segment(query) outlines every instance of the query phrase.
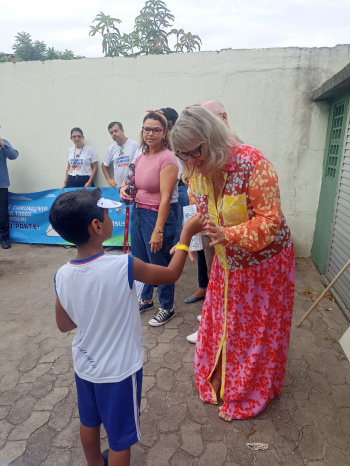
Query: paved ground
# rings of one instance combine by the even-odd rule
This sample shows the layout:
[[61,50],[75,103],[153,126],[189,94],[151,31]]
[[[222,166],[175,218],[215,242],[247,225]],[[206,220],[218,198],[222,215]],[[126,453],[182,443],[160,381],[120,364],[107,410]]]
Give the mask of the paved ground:
[[[132,451],[132,466],[198,465],[202,466],[291,465],[344,466],[350,464],[350,365],[337,341],[347,328],[348,323],[336,304],[325,299],[300,329],[295,326],[317,295],[305,291],[320,293],[323,289],[317,272],[310,260],[297,260],[297,288],[289,358],[282,397],[273,401],[263,414],[254,420],[225,422],[218,418],[216,406],[202,404],[198,398],[193,379],[194,345],[187,343],[185,336],[197,329],[196,315],[200,313],[201,304],[184,305],[183,299],[196,288],[196,267],[189,263],[176,287],[176,317],[164,327],[153,328],[146,325],[153,311],[142,316],[145,346],[148,352],[145,361],[141,425],[142,438]],[[16,466],[85,466],[79,439],[79,425],[70,349],[72,334],[61,334],[55,327],[53,276],[58,267],[74,256],[74,249],[14,244],[10,251],[0,250],[0,378],[0,465],[9,464]],[[247,447],[246,442],[263,442],[268,444],[268,450],[253,452]],[[105,435],[102,446],[106,446]]]

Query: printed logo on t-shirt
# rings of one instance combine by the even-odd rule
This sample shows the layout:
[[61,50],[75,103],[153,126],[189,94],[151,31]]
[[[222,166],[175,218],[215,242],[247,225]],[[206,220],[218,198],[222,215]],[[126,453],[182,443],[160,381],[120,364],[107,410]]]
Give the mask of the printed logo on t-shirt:
[[116,163],[118,168],[124,167],[128,167],[130,163],[130,158],[129,156],[121,155],[116,159]]
[[74,159],[70,160],[70,164],[72,169],[79,170],[82,168],[83,163],[83,159],[81,159],[77,158],[79,159]]

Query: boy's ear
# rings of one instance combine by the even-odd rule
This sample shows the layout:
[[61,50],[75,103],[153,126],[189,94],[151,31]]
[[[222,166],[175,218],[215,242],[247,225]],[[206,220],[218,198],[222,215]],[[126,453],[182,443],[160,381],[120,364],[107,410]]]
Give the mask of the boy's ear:
[[98,219],[94,219],[89,226],[89,227],[92,231],[94,233],[97,235],[101,235],[102,233],[101,223]]

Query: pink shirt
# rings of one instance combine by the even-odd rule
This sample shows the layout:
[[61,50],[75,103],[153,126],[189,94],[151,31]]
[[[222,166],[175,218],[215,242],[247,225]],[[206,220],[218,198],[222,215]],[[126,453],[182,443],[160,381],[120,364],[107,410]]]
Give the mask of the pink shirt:
[[137,189],[136,202],[148,205],[159,206],[161,198],[160,189],[160,173],[162,169],[168,165],[173,164],[178,167],[175,156],[169,149],[165,149],[151,158],[148,157],[144,154],[140,154],[134,162],[135,164],[135,185]]

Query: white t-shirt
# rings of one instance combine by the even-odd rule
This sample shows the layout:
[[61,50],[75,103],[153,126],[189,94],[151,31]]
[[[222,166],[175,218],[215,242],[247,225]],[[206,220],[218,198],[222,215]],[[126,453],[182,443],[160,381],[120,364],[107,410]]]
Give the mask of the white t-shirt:
[[71,319],[77,326],[77,333],[72,343],[72,352],[75,372],[82,379],[97,383],[120,382],[139,370],[142,366],[144,355],[141,324],[137,294],[135,285],[133,281],[133,255],[111,255],[99,254],[82,261],[72,260],[60,268],[55,277],[55,284],[56,292],[61,304]]
[[97,161],[97,157],[95,151],[89,146],[84,145],[83,147],[78,149],[74,147],[69,148],[68,153],[68,161],[70,165],[69,175],[76,176],[90,176],[92,172],[92,168],[91,164]]
[[103,161],[103,163],[107,168],[113,161],[114,174],[114,178],[118,186],[119,186],[124,182],[127,175],[128,171],[129,164],[133,162],[139,146],[137,142],[133,140],[128,138],[124,145],[120,146],[115,142],[111,145],[108,148]]

